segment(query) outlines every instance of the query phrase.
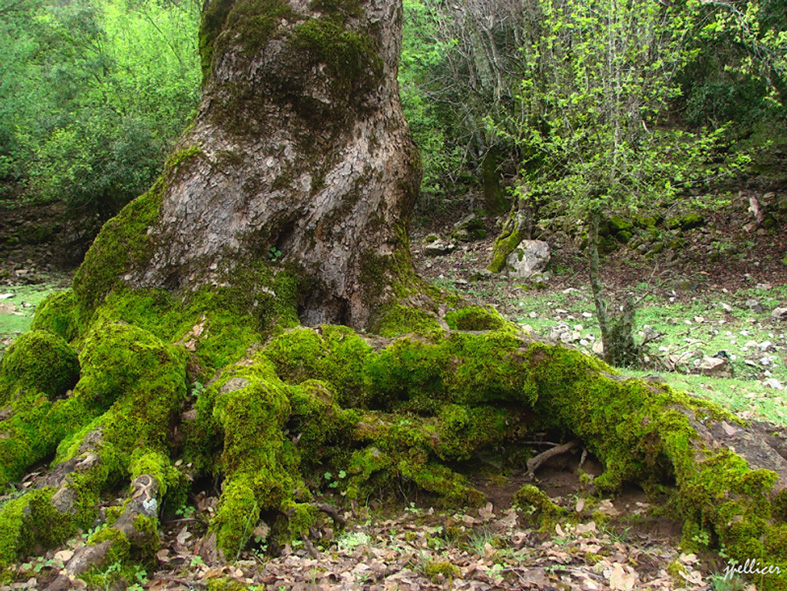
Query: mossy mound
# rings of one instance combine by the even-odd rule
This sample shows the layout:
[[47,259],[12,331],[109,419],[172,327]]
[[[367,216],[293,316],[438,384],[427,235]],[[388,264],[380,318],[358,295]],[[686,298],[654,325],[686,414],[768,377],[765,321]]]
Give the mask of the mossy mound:
[[51,295],[37,307],[35,317],[30,330],[47,330],[61,337],[67,342],[73,341],[78,331],[76,319],[76,301],[73,290],[69,290]]
[[19,337],[9,348],[0,365],[0,405],[5,404],[11,396],[22,391],[41,392],[51,399],[62,395],[76,384],[79,376],[79,364],[76,351],[59,335],[41,330],[33,330]]

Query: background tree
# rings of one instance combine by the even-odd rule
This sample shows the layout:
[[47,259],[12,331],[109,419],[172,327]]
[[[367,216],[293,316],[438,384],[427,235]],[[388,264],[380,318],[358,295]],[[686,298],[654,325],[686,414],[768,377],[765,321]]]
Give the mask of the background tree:
[[403,104],[407,118],[423,156],[425,173],[424,190],[425,203],[437,205],[440,199],[451,199],[462,186],[483,192],[480,204],[489,214],[499,214],[508,207],[501,181],[504,171],[511,168],[517,147],[503,137],[492,132],[485,123],[485,117],[501,113],[504,106],[511,106],[518,83],[521,38],[520,27],[525,15],[522,3],[500,0],[493,2],[472,1],[458,3],[435,0],[408,0],[405,4],[405,25],[401,75]]
[[632,213],[668,201],[698,178],[714,174],[703,165],[719,133],[688,133],[668,124],[671,103],[680,95],[679,75],[692,54],[685,40],[694,28],[693,14],[680,7],[656,2],[541,0],[530,5],[539,16],[522,48],[526,70],[514,113],[496,124],[498,131],[517,142],[524,157],[517,190],[519,205],[498,241],[491,269],[498,271],[528,229],[522,210],[535,209],[545,203],[587,223],[589,272],[607,361],[617,365],[633,363],[637,358],[632,329],[632,311],[627,307],[613,313],[603,293],[599,264],[599,225],[603,217],[616,213]]
[[8,190],[27,198],[48,201],[64,200],[73,212],[99,215],[103,221],[115,214],[124,204],[145,190],[159,173],[165,156],[193,113],[198,95],[199,73],[195,34],[200,11],[195,1],[127,3],[123,0],[93,1],[81,0],[65,4],[42,1],[23,1],[1,14],[0,34],[7,56],[3,61],[1,129],[6,139],[0,172]]

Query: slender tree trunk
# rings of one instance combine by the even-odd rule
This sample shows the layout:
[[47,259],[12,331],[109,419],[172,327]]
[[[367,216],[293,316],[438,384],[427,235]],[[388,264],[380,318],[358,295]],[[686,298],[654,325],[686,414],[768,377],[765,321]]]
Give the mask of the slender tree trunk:
[[615,366],[627,366],[636,365],[639,361],[639,352],[635,342],[633,333],[634,325],[634,310],[630,302],[626,301],[619,313],[614,312],[610,313],[609,305],[604,295],[604,289],[600,274],[599,251],[599,226],[601,218],[601,213],[597,211],[591,214],[588,235],[588,266],[592,292],[603,344],[605,361]]

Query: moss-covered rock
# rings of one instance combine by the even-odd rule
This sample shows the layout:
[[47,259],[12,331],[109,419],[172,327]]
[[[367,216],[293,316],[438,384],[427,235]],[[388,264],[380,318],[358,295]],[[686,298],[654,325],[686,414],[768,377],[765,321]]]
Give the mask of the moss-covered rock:
[[480,331],[501,329],[507,327],[507,322],[494,308],[488,307],[468,306],[450,312],[446,314],[445,321],[451,330],[472,331]]
[[566,513],[565,509],[557,505],[542,491],[535,486],[529,484],[521,487],[514,496],[514,505],[522,511],[525,521],[534,527],[536,527],[545,532],[553,530],[556,524]]
[[705,219],[701,214],[695,213],[691,213],[683,215],[669,218],[664,222],[668,229],[677,229],[688,230],[703,226],[705,223]]

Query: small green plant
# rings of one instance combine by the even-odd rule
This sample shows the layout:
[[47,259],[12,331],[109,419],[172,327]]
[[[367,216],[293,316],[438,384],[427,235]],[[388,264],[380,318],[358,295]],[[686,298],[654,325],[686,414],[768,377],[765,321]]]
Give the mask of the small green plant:
[[205,386],[199,381],[195,381],[192,387],[191,391],[191,395],[196,398],[203,394],[205,390]]
[[325,480],[329,482],[328,487],[336,489],[339,485],[339,480],[342,480],[346,478],[347,474],[344,470],[340,470],[337,475],[338,479],[334,479],[332,472],[325,472],[324,476]]
[[190,518],[196,511],[195,507],[188,505],[184,504],[175,511],[176,515],[182,518]]
[[271,248],[268,253],[268,259],[273,262],[275,262],[281,259],[283,255],[282,251],[275,247],[271,247]]
[[710,588],[714,591],[744,591],[747,587],[747,583],[737,575],[728,576],[722,573],[717,573],[709,576]]
[[707,548],[710,542],[710,538],[708,533],[704,530],[696,534],[691,537],[692,541],[696,543],[700,547]]
[[344,551],[351,551],[360,546],[367,545],[370,541],[369,535],[364,532],[345,532],[337,541],[338,549]]

